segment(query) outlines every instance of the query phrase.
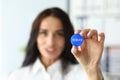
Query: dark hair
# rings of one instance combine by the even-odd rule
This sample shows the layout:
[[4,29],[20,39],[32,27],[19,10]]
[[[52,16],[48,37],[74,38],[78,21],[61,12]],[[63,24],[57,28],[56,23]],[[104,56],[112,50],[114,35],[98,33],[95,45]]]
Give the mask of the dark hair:
[[29,41],[27,46],[26,49],[26,54],[25,59],[22,65],[22,67],[32,64],[35,62],[36,58],[40,57],[40,53],[37,47],[37,41],[36,43],[37,39],[36,41],[38,35],[39,27],[41,23],[41,21],[45,18],[49,16],[52,16],[57,18],[60,19],[63,25],[63,27],[65,35],[65,48],[61,55],[61,59],[65,62],[69,62],[73,64],[76,64],[77,62],[73,55],[72,56],[71,50],[72,44],[71,46],[70,39],[71,36],[74,32],[74,30],[70,20],[67,14],[62,10],[58,8],[54,7],[55,8],[49,8],[45,10],[38,15],[34,21],[32,25],[32,28]]

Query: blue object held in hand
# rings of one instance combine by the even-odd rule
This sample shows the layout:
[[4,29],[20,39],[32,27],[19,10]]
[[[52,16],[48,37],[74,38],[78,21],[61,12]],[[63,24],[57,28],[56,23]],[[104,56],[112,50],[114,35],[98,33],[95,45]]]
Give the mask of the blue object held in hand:
[[71,44],[74,46],[81,46],[84,40],[84,38],[79,34],[74,34],[73,36],[72,34],[71,40]]

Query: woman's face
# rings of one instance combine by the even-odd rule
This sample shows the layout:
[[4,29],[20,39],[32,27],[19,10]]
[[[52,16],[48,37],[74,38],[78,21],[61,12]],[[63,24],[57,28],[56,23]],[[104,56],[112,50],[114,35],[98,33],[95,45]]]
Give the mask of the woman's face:
[[59,59],[59,58],[61,54],[64,49],[65,41],[64,35],[62,22],[57,18],[51,16],[47,16],[49,17],[44,18],[41,23],[38,36],[37,39],[37,44],[39,51],[41,54],[42,59],[50,59],[55,60]]

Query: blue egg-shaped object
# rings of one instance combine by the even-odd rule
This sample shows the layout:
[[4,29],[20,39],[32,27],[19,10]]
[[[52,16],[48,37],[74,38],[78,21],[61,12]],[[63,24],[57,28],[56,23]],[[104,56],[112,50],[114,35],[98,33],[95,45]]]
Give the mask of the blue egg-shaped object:
[[79,34],[74,34],[73,36],[72,34],[71,40],[70,40],[72,45],[75,46],[81,46],[84,40],[84,38]]

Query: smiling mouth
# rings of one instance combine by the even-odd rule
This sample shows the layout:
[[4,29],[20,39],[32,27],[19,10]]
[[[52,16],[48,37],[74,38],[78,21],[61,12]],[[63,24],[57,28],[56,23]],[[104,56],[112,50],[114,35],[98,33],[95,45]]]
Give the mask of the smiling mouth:
[[56,48],[46,48],[46,52],[50,54],[54,54],[56,50],[54,49]]

